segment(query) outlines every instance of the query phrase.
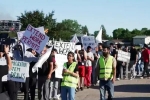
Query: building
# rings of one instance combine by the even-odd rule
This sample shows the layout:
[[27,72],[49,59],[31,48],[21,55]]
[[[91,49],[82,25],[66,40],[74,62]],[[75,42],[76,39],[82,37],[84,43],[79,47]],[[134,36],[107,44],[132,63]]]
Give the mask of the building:
[[0,32],[4,32],[15,31],[20,31],[22,24],[21,25],[20,21],[8,20],[0,20]]
[[143,35],[139,35],[134,37],[133,38],[133,44],[136,45],[145,44],[149,44],[150,42],[150,36]]
[[116,44],[127,45],[131,45],[131,41],[127,41],[122,39],[112,39],[114,40],[110,40],[104,43],[108,44],[106,45],[110,45],[110,43]]

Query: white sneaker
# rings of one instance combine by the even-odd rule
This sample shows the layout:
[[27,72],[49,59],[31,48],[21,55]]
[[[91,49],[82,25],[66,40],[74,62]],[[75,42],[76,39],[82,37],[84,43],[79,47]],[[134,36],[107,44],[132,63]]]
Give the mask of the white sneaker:
[[119,79],[121,78],[117,78],[117,81],[121,80]]

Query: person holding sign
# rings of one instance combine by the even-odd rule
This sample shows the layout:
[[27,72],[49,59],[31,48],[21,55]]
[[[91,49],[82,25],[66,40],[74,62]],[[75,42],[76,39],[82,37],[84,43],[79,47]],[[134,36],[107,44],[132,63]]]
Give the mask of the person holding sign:
[[[5,75],[7,75],[9,70],[11,70],[12,66],[12,64],[11,59],[9,55],[9,46],[3,45],[4,47],[4,51],[0,51],[0,58],[5,57],[6,61],[6,65],[2,64],[0,64],[0,93],[2,93],[3,92],[2,89],[3,85],[2,87],[2,77]],[[4,97],[3,100],[5,100]],[[0,98],[2,99],[1,96]],[[0,94],[0,95],[1,95],[2,94]]]
[[78,77],[79,77],[78,73],[78,69],[77,62],[74,61],[74,53],[72,52],[70,52],[67,54],[68,62],[64,63],[63,70],[63,78],[61,84],[61,100],[75,100],[75,90],[77,86],[78,82]]

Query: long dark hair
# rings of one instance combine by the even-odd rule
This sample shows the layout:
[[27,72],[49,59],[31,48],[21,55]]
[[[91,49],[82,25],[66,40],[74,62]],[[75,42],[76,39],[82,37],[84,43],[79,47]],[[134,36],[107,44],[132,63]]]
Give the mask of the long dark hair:
[[72,55],[74,57],[73,61],[75,62],[75,54],[74,53],[70,51],[70,53],[69,51],[67,55]]

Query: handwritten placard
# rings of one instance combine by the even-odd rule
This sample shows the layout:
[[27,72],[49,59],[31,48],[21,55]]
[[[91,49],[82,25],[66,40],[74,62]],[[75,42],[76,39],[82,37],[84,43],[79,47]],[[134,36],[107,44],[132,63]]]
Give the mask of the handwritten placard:
[[129,52],[125,52],[121,50],[118,50],[118,54],[117,59],[118,61],[129,62],[130,60],[130,53]]
[[[20,40],[23,36],[25,32],[26,31],[19,31],[18,33],[17,31],[18,40]],[[37,27],[39,28],[34,28],[36,29],[40,31],[40,32],[45,34],[44,31],[44,27]]]
[[95,52],[95,48],[97,44],[95,42],[95,37],[93,36],[85,36],[81,37],[81,39],[84,49],[87,50],[87,47],[90,46],[91,46],[92,50],[92,52]]
[[46,34],[45,36],[44,33],[42,33],[33,27],[34,26],[28,25],[24,34],[22,38],[21,37],[21,41],[30,47],[34,50],[38,52],[39,53],[41,53],[43,49],[46,45],[47,41],[48,43],[49,38]]
[[29,63],[27,62],[21,61],[17,61],[13,60],[12,63],[12,68],[9,72],[8,79],[13,81],[20,82],[25,82],[26,81],[26,77],[29,76]]
[[55,57],[56,62],[58,67],[57,68],[55,71],[55,77],[58,78],[62,78],[63,76],[62,77],[63,66],[66,61],[67,63],[67,56],[65,55],[60,54],[56,54]]
[[75,43],[69,42],[63,42],[55,41],[54,44],[54,48],[56,48],[59,54],[67,55],[69,51],[70,53],[70,51],[74,52],[75,48]]

